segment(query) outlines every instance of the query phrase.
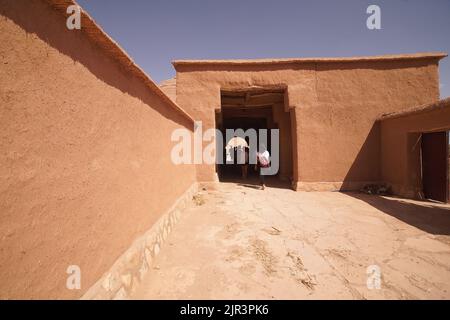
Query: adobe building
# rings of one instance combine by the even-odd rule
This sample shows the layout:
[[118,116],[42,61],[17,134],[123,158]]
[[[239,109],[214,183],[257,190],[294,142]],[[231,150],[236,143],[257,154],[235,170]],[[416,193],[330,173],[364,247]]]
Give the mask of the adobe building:
[[450,123],[450,97],[446,99],[425,105],[413,107],[406,110],[383,115],[378,119],[377,124],[380,128],[380,156],[381,180],[391,186],[395,194],[408,198],[429,199],[444,202],[449,202],[450,174],[450,142],[449,137]]
[[[71,0],[5,0],[0,2],[0,212],[0,298],[114,298],[126,296],[141,279],[200,183],[219,181],[222,169],[213,165],[174,164],[170,157],[172,148],[171,133],[180,128],[194,134],[194,122],[201,120],[204,128],[251,127],[280,129],[281,138],[279,179],[290,181],[295,190],[357,190],[367,183],[389,183],[396,194],[411,197],[427,197],[443,201],[449,186],[442,186],[446,180],[447,132],[450,128],[450,100],[439,101],[438,63],[446,54],[430,53],[373,57],[211,61],[175,61],[176,80],[165,84],[162,89],[82,10],[80,31],[66,29],[67,7],[75,3]],[[73,264],[83,271],[81,289],[67,289],[67,270]]]
[[[424,53],[383,56],[344,58],[318,58],[251,60],[179,60],[172,62],[176,70],[176,81],[162,85],[173,97],[176,90],[176,103],[197,120],[202,120],[204,128],[278,128],[280,132],[280,163],[279,178],[291,180],[294,190],[319,191],[358,190],[367,184],[390,182],[395,193],[410,197],[419,195],[418,182],[407,181],[408,174],[405,170],[406,156],[397,158],[393,155],[387,155],[387,145],[393,137],[380,140],[380,126],[377,120],[382,114],[400,112],[412,107],[434,102],[439,99],[439,81],[438,68],[439,60],[447,56],[442,53]],[[220,166],[208,165],[198,165],[196,178],[200,181],[216,181],[221,179]],[[437,114],[433,118],[440,123],[440,130],[450,129],[450,117],[442,117]],[[399,154],[406,152],[406,146],[396,149]],[[429,126],[421,128],[419,119],[417,130],[430,130]],[[402,179],[393,178],[402,175]]]

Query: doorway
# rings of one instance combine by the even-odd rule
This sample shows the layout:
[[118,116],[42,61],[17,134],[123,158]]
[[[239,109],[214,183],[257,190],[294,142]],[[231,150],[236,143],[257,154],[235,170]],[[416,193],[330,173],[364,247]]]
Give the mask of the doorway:
[[[270,129],[279,129],[279,169],[276,175],[266,177],[266,183],[268,186],[285,185],[290,187],[293,176],[293,154],[290,112],[285,110],[284,99],[285,93],[285,89],[252,88],[243,90],[221,90],[221,108],[216,114],[216,127],[221,131],[224,138],[226,137],[226,130],[231,129],[236,130],[241,128],[244,132],[249,129],[254,129],[257,134],[257,145],[260,145],[259,129],[268,129],[266,148],[273,157],[272,141],[270,141]],[[258,181],[258,172],[253,169],[254,165],[249,164],[248,168],[247,179],[243,179],[242,174],[242,166],[235,161],[231,163],[227,159],[227,151],[224,149],[229,141],[224,141],[223,149],[223,164],[216,165],[216,170],[220,181],[246,182],[253,183]],[[233,160],[239,158],[232,155]]]
[[449,131],[442,131],[440,132],[422,133],[422,144],[421,148],[422,154],[422,173],[423,189],[426,200],[427,199],[443,202],[449,202]]

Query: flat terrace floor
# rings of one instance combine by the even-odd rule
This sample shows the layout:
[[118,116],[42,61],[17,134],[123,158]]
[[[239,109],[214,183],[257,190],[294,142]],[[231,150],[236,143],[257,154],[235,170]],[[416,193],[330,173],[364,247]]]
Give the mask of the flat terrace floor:
[[[152,269],[131,297],[137,299],[433,299],[450,299],[450,206],[390,197],[373,196],[356,193],[324,192],[297,192],[287,189],[269,187],[264,191],[236,183],[221,183],[211,189],[200,191],[190,207],[184,213],[153,262]],[[368,289],[367,282],[376,286],[374,274],[367,274],[367,267],[377,265],[381,273],[380,289]]]

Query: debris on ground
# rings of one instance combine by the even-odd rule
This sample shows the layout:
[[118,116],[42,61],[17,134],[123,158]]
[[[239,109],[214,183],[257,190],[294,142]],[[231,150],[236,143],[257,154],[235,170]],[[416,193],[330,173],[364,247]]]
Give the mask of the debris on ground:
[[197,195],[194,195],[192,199],[194,203],[198,206],[201,206],[206,203],[205,202],[203,195],[199,194],[195,194]]
[[272,226],[271,229],[264,229],[262,230],[271,235],[279,235],[281,234],[281,230],[278,229]]
[[364,193],[372,195],[388,195],[392,194],[391,189],[391,187],[386,185],[387,184],[367,184],[360,190],[363,194]]
[[311,276],[307,271],[300,257],[288,251],[287,255],[292,261],[294,265],[295,266],[288,268],[291,270],[291,274],[297,282],[301,284],[307,288],[308,290],[313,291],[315,286],[317,285],[317,282],[314,276]]
[[266,275],[268,276],[272,275],[276,273],[276,270],[277,258],[268,250],[267,245],[263,240],[257,239],[253,239],[251,242],[251,246],[253,250],[253,252],[256,258],[261,262],[264,269]]

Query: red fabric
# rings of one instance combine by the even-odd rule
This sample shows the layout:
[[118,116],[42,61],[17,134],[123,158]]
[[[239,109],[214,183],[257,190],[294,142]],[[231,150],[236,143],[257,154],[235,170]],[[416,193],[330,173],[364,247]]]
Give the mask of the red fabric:
[[263,157],[259,155],[258,156],[258,160],[260,164],[261,167],[265,168],[269,167],[270,162],[264,157]]

